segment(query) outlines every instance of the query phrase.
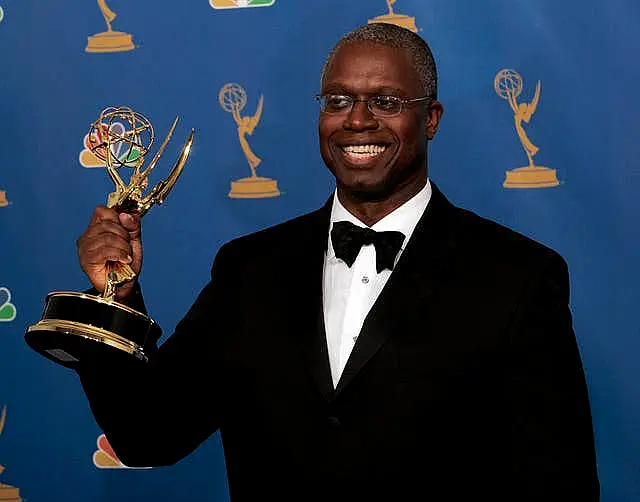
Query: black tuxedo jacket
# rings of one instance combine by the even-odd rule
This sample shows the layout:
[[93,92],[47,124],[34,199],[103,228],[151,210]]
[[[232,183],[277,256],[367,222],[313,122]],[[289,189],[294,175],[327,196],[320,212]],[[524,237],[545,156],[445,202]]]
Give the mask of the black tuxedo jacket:
[[223,245],[214,261],[211,280],[173,334],[151,357],[145,369],[120,368],[117,376],[95,366],[78,371],[94,414],[123,463],[133,466],[169,465],[183,458],[213,433],[220,429],[224,447],[231,500],[389,500],[596,501],[599,497],[591,419],[583,370],[572,326],[566,263],[555,252],[497,224],[453,206],[435,186],[432,198],[389,280],[367,318],[337,388],[331,382],[323,323],[322,282],[331,203],[320,210]]

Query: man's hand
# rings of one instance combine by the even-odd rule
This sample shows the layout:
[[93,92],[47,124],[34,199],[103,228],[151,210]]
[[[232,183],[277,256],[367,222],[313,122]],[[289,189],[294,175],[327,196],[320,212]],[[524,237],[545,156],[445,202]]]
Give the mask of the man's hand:
[[[129,265],[137,276],[140,272],[142,264],[142,248],[140,218],[124,213],[118,214],[115,210],[99,205],[95,210],[87,229],[77,240],[77,248],[80,265],[94,287],[102,293],[106,286],[106,267],[107,261],[121,262]],[[135,284],[135,279],[118,287],[115,298],[122,299],[129,295]]]

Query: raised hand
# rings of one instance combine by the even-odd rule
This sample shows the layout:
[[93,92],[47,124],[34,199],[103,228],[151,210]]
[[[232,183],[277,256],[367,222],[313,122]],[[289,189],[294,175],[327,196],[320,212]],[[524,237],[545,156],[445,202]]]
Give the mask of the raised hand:
[[[93,214],[90,222],[85,232],[77,239],[77,248],[80,265],[94,287],[102,293],[107,285],[106,274],[112,269],[114,264],[127,264],[136,276],[140,273],[142,262],[142,247],[140,217],[124,213],[118,213],[113,209],[98,205]],[[129,295],[135,284],[135,280],[131,280],[117,287],[115,299],[122,299]]]

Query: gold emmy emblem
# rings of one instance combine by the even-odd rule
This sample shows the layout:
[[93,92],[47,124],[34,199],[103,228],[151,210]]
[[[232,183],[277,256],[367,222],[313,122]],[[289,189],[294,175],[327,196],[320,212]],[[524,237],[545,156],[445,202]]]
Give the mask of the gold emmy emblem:
[[231,189],[228,195],[232,198],[264,198],[280,196],[280,192],[276,180],[257,176],[256,170],[261,161],[252,151],[245,135],[251,135],[260,120],[263,106],[263,96],[260,97],[256,113],[252,116],[241,116],[240,113],[247,104],[247,96],[245,91],[239,84],[229,83],[222,87],[219,93],[219,100],[221,107],[232,115],[236,123],[239,141],[251,169],[251,177],[243,178],[231,183]]
[[[116,288],[136,277],[130,265],[109,261],[106,267],[106,287],[102,296],[71,292],[52,292],[47,296],[43,317],[37,324],[30,326],[25,334],[25,339],[29,346],[44,356],[60,364],[72,368],[85,361],[89,364],[99,358],[112,361],[116,358],[143,361],[147,360],[145,353],[150,345],[155,344],[160,333],[157,324],[147,316],[115,301]],[[169,132],[147,168],[141,169],[154,141],[153,127],[147,118],[127,107],[109,107],[102,111],[99,117],[92,125],[88,136],[93,143],[92,151],[103,162],[116,190],[109,195],[107,205],[117,211],[144,216],[154,204],[162,204],[183,170],[191,149],[194,133],[192,129],[169,176],[158,183],[145,195],[149,175],[154,168],[172,136],[179,119],[174,120]],[[118,168],[129,168],[133,171],[127,184],[118,173]],[[112,127],[115,121],[125,125],[121,128]]]
[[[5,502],[22,502],[22,498],[21,498],[19,493],[19,489],[9,485],[0,482],[0,501]],[[0,436],[2,433],[6,420],[6,414],[7,410],[5,405],[2,409],[0,416]],[[0,474],[4,471],[4,467],[0,464]]]
[[6,197],[6,191],[0,190],[0,207],[5,207],[9,205],[9,202]]
[[416,18],[405,15],[394,13],[392,5],[397,1],[395,0],[386,0],[387,6],[389,11],[388,14],[378,16],[368,21],[369,24],[378,23],[384,23],[393,24],[417,33],[418,31],[415,21]]
[[540,98],[540,81],[538,81],[533,99],[530,103],[517,103],[517,97],[521,94],[523,87],[523,81],[521,75],[510,69],[503,69],[497,73],[494,82],[494,87],[497,94],[508,102],[514,113],[515,127],[529,162],[527,166],[514,169],[506,172],[506,178],[502,186],[509,188],[532,188],[553,187],[559,185],[555,169],[539,166],[535,166],[533,158],[540,149],[530,141],[522,125],[523,122],[528,123],[535,112]]
[[107,26],[107,31],[93,35],[88,37],[88,42],[85,51],[92,53],[100,53],[121,52],[135,49],[135,45],[133,44],[132,35],[122,32],[112,30],[111,24],[118,15],[109,8],[105,0],[98,0],[99,6]]

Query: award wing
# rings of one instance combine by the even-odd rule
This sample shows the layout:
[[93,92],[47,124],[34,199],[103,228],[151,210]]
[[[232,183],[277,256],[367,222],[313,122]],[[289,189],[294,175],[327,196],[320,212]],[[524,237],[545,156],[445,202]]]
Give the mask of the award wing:
[[536,88],[535,94],[531,103],[528,104],[525,115],[525,119],[527,124],[535,112],[539,101],[541,85],[540,81],[538,81]]
[[263,107],[263,96],[261,96],[259,100],[258,106],[256,112],[253,117],[250,118],[247,130],[248,133],[251,134],[259,122],[260,120]]

